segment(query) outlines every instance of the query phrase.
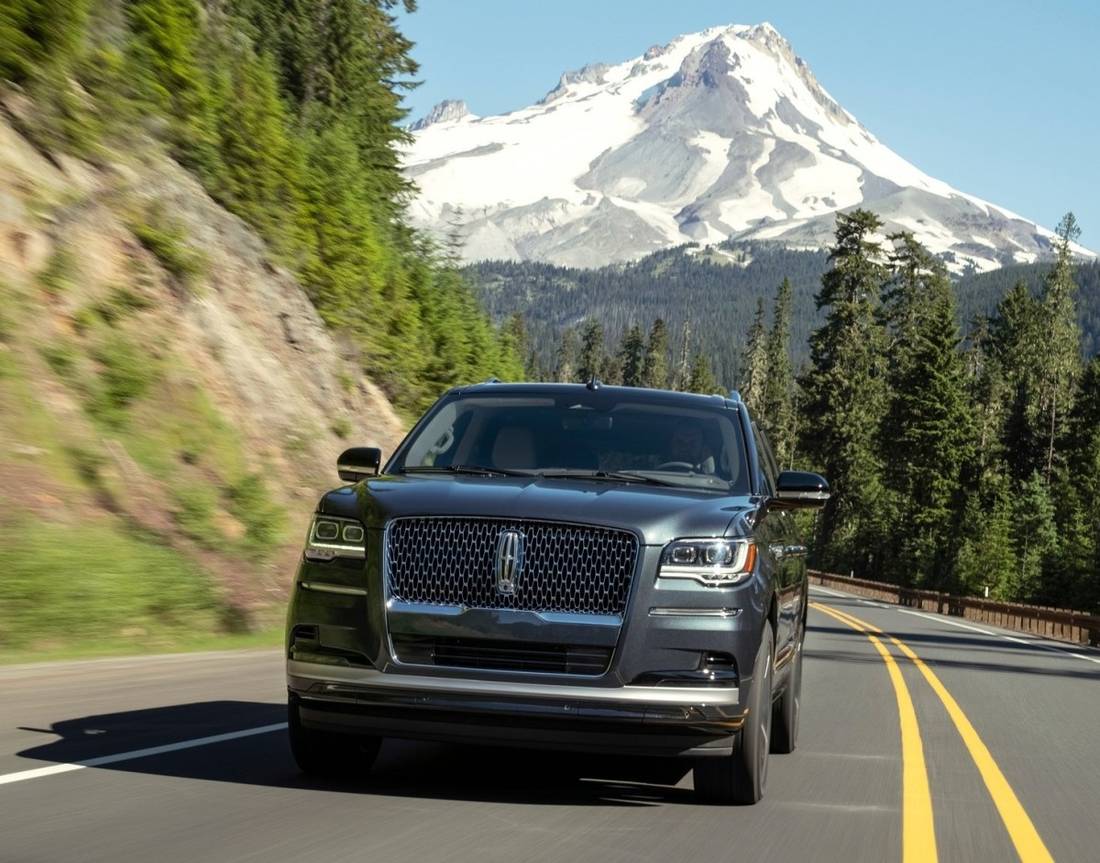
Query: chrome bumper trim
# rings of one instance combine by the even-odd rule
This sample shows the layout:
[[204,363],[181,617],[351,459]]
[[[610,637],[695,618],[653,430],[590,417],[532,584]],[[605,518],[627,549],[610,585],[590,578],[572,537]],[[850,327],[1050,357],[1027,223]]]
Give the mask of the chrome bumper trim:
[[577,702],[665,705],[738,705],[740,700],[738,687],[637,686],[603,687],[487,680],[381,672],[374,669],[357,668],[287,660],[287,678],[382,690],[498,697],[562,699]]
[[349,586],[333,584],[324,582],[304,582],[299,582],[299,586],[304,590],[342,595],[359,596],[367,596],[367,589]]
[[706,617],[727,619],[737,616],[741,610],[737,608],[686,608],[652,607],[649,611],[649,616],[654,617],[660,616],[667,617]]
[[535,618],[550,623],[580,624],[596,626],[619,627],[622,623],[622,617],[618,615],[606,615],[565,612],[535,611],[511,609],[486,609],[474,608],[462,605],[450,605],[410,602],[391,599],[386,604],[387,613],[402,614],[420,614],[447,617],[458,617],[470,611],[485,611],[518,621]]

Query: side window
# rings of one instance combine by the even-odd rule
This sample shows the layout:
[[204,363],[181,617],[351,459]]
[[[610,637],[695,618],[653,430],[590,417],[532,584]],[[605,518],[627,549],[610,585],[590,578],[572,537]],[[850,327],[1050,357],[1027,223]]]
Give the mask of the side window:
[[758,459],[761,477],[761,484],[769,495],[775,494],[777,472],[775,466],[775,460],[766,437],[754,421],[752,428]]

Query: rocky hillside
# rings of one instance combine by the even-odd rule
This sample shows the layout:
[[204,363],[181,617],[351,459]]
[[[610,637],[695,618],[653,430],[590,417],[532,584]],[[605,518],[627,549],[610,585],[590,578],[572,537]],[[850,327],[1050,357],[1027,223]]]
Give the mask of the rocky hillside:
[[273,263],[263,242],[242,221],[215,204],[193,177],[155,148],[88,163],[37,148],[17,130],[35,107],[12,95],[6,98],[0,128],[0,570],[0,650],[40,651],[60,647],[130,648],[171,645],[211,633],[255,629],[277,620],[308,515],[320,490],[335,483],[335,456],[348,444],[394,448],[404,424],[381,392],[359,373],[354,350],[334,339],[292,275]]

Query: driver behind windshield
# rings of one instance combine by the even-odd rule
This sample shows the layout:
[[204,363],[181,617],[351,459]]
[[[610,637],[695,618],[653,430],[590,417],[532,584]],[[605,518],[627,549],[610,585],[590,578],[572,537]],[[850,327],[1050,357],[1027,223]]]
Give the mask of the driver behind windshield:
[[668,445],[669,461],[682,463],[690,466],[693,472],[711,474],[715,473],[715,459],[707,444],[701,428],[695,424],[679,423],[673,430]]

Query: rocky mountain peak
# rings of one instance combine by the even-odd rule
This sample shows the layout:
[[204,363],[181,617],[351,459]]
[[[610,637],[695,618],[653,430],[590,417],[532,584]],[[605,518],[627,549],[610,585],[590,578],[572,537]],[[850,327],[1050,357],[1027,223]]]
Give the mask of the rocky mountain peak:
[[422,130],[434,124],[457,121],[472,115],[465,101],[447,99],[437,104],[423,117],[411,124],[410,130],[414,132]]
[[566,71],[561,76],[558,84],[541,100],[540,104],[547,104],[565,96],[571,85],[586,84],[601,85],[605,83],[607,74],[611,67],[605,63],[588,64],[577,70]]

